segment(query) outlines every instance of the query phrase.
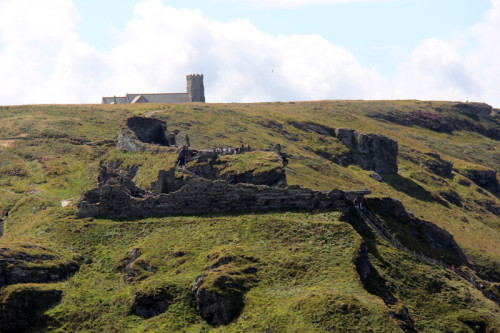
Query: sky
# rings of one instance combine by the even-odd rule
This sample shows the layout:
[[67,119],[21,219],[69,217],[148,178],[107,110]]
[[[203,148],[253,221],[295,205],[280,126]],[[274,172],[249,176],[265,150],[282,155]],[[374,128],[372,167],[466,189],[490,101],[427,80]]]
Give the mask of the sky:
[[500,0],[181,0],[0,0],[0,105],[63,103],[100,103],[102,96],[122,96],[129,93],[186,92],[185,75],[197,73],[204,73],[206,101],[215,103],[226,102],[298,101],[332,99],[403,99],[477,101],[500,107]]

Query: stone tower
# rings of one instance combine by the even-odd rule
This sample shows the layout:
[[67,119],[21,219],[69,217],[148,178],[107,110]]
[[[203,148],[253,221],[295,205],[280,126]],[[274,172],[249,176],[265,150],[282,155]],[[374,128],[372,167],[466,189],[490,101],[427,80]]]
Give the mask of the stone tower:
[[203,79],[203,74],[191,74],[193,75],[189,75],[186,77],[187,83],[187,91],[188,97],[190,102],[205,102],[204,88]]

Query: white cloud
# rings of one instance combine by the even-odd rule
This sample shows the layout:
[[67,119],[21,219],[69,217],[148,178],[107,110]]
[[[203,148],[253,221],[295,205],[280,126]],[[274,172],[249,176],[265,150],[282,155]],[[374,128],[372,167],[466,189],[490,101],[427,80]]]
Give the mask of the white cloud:
[[80,93],[88,93],[87,78],[97,68],[96,64],[99,60],[99,56],[95,50],[81,42],[75,31],[75,25],[79,18],[77,11],[70,0],[48,0],[44,1],[22,0],[9,0],[0,2],[0,71],[2,75],[0,82],[0,104],[13,104],[63,102],[77,102],[82,100]]
[[469,70],[466,62],[453,45],[438,39],[429,39],[424,41],[412,52],[410,61],[400,64],[399,69],[399,74],[394,83],[396,97],[403,98],[432,99],[447,99],[456,100],[477,98],[480,92],[480,88],[475,79],[473,73]]
[[[435,99],[448,100],[472,100],[490,103],[496,106],[500,106],[500,95],[497,90],[500,85],[500,26],[500,0],[491,0],[492,5],[485,15],[485,20],[463,32],[463,38],[456,40],[447,41],[434,38],[422,41],[413,51],[409,60],[400,64],[398,75],[393,84],[395,93],[394,97],[403,98]],[[470,43],[464,43],[464,39],[468,39]]]
[[374,68],[366,68],[347,49],[332,44],[318,35],[271,35],[258,29],[247,20],[239,19],[224,23],[205,18],[200,10],[177,9],[166,5],[160,0],[144,0],[135,7],[134,18],[129,21],[118,41],[104,53],[83,42],[77,33],[78,13],[71,0],[1,0],[0,8],[0,104],[57,103],[98,103],[103,95],[122,95],[128,92],[185,92],[185,74],[204,72],[207,102],[242,102],[288,100],[408,98],[454,100],[478,100],[500,106],[500,96],[497,91],[500,79],[500,0],[494,0],[483,22],[466,32],[472,41],[467,48],[462,44],[434,38],[422,41],[414,50],[406,61],[398,64],[398,75],[393,79],[386,78]]
[[112,51],[109,56],[112,63],[116,65],[115,77],[119,77],[116,86],[120,83],[128,83],[121,89],[131,89],[130,84],[135,84],[134,89],[164,90],[179,83],[184,87],[183,77],[187,73],[198,72],[201,67],[206,74],[206,93],[208,101],[244,101],[316,99],[350,96],[369,95],[384,83],[382,77],[374,70],[363,68],[355,58],[343,48],[334,46],[319,36],[272,36],[257,29],[247,20],[237,20],[227,23],[216,22],[203,17],[199,10],[181,10],[166,6],[157,0],[149,0],[142,3],[136,7],[136,18],[127,25],[127,40]]
[[305,6],[318,5],[330,5],[352,3],[375,3],[380,2],[397,1],[395,0],[211,0],[212,2],[217,3],[241,3],[254,8],[296,8]]
[[[76,33],[74,22],[79,18],[71,1],[54,0],[49,10],[34,0],[11,0],[1,13],[5,17],[13,17],[29,8],[30,26],[17,31],[13,21],[4,24],[1,28],[6,47],[0,51],[0,71],[4,74],[0,87],[0,104],[67,102],[99,102],[102,95],[122,95],[128,92],[185,92],[185,75],[204,71],[207,101],[224,102],[325,99],[330,98],[377,98],[386,81],[376,70],[363,67],[352,54],[343,48],[331,44],[318,35],[304,36],[273,36],[259,30],[247,20],[236,20],[224,23],[205,18],[199,10],[175,9],[158,0],[143,1],[136,6],[133,19],[129,21],[118,43],[107,52],[101,53],[81,41]],[[30,32],[45,24],[51,25],[33,36]],[[8,36],[5,31],[16,30],[16,37]]]

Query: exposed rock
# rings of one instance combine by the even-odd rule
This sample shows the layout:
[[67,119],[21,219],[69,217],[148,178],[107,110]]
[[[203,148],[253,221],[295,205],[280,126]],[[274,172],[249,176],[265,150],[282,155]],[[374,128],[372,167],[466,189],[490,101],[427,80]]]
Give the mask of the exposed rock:
[[382,178],[377,172],[373,171],[370,173],[370,177],[371,177],[376,180],[380,182],[382,182]]
[[444,177],[450,176],[453,168],[453,163],[448,161],[442,160],[440,155],[436,153],[428,153],[424,155],[426,155],[432,158],[426,159],[425,158],[424,164],[430,171],[439,176]]
[[500,216],[500,206],[498,205],[494,202],[490,200],[483,200],[485,201],[479,200],[474,200],[476,203],[492,213],[498,216]]
[[410,217],[409,213],[408,213],[400,200],[393,198],[386,197],[384,198],[371,198],[366,200],[371,207],[375,207],[376,211],[382,215],[391,216],[407,221]]
[[465,179],[460,179],[458,182],[459,184],[463,186],[467,186],[467,187],[471,185],[472,183],[469,181]]
[[167,310],[169,305],[174,298],[166,289],[160,289],[152,293],[148,294],[136,293],[134,296],[134,301],[131,307],[131,313],[132,313],[143,318],[151,318],[159,315]]
[[430,245],[434,249],[443,249],[449,251],[455,255],[464,263],[468,263],[468,259],[455,241],[453,237],[450,233],[434,224],[431,222],[422,220],[417,218],[412,218],[410,227],[411,229],[411,234],[416,238]]
[[30,285],[25,287],[18,287],[13,290],[6,289],[2,289],[2,295],[0,305],[0,331],[5,333],[25,331],[34,325],[38,325],[44,323],[43,313],[50,308],[59,303],[62,297],[62,292],[56,289],[39,287]]
[[44,248],[25,245],[18,248],[10,248],[6,247],[0,248],[0,286],[24,283],[44,283],[57,282],[67,278],[79,270],[79,263],[75,260],[62,259],[53,252]]
[[398,168],[397,165],[398,143],[390,138],[376,134],[365,134],[352,129],[340,128],[335,129],[322,125],[310,122],[305,123],[291,122],[289,123],[297,128],[302,130],[316,133],[321,135],[335,137],[351,150],[350,152],[339,157],[333,157],[329,154],[320,150],[315,152],[319,155],[332,160],[336,163],[345,166],[352,164],[356,164],[366,170],[372,170],[381,173],[397,173]]
[[244,294],[242,290],[239,290],[238,286],[232,278],[228,276],[219,276],[214,282],[213,286],[221,290],[214,289],[212,290],[202,287],[207,276],[203,275],[197,277],[193,287],[193,291],[196,296],[197,308],[200,314],[210,325],[215,326],[224,325],[228,324],[236,318],[240,313],[244,306],[243,296]]
[[[455,260],[455,264],[461,262],[466,264],[470,262],[467,257],[463,252],[450,233],[431,222],[415,218],[412,213],[407,212],[401,201],[391,198],[370,198],[366,200],[367,202],[367,207],[386,217],[392,218],[396,223],[401,224],[400,228],[395,224],[387,227],[396,229],[391,232],[396,232],[396,238],[406,247],[414,251],[423,252],[428,256],[436,259],[445,260]],[[439,254],[434,250],[442,250]],[[409,237],[414,239],[410,241]],[[418,242],[420,247],[417,246]]]
[[129,191],[121,185],[105,185],[93,190],[88,191],[83,194],[78,205],[78,217],[99,217],[114,218],[135,216],[139,217],[184,214],[197,214],[213,212],[248,211],[283,209],[304,209],[308,210],[325,209],[345,210],[349,207],[342,191],[336,190],[329,192],[319,191],[293,186],[285,188],[278,188],[260,185],[242,184],[233,185],[223,181],[213,181],[202,179],[192,179],[178,191],[153,197],[143,198],[138,198],[131,196]]
[[457,169],[458,172],[472,181],[477,185],[491,192],[495,193],[500,191],[500,185],[497,178],[497,171],[493,169],[483,167],[476,169]]
[[461,196],[456,192],[452,190],[447,190],[449,191],[443,191],[439,193],[442,198],[455,205],[459,207],[463,207],[462,200]]
[[398,311],[389,311],[389,315],[394,318],[401,321],[402,323],[400,326],[404,331],[410,333],[417,332],[414,327],[414,322],[410,315],[408,310],[405,306],[401,306]]
[[462,113],[475,119],[477,119],[477,117],[489,119],[493,118],[492,117],[492,113],[493,109],[490,105],[483,103],[477,103],[471,102],[469,103],[459,103],[454,105],[454,107],[461,111]]
[[356,271],[360,277],[360,281],[364,283],[367,279],[370,273],[371,269],[371,267],[366,247],[363,243],[360,248],[359,254],[355,262]]
[[126,258],[122,259],[119,268],[124,274],[124,282],[128,284],[147,278],[155,272],[155,268],[150,265],[149,261],[143,259],[139,259],[141,255],[140,248],[134,248],[129,250]]
[[179,148],[185,146],[189,146],[189,139],[187,135],[183,134],[178,131],[168,132],[167,127],[165,122],[157,119],[140,117],[130,117],[122,122],[120,133],[118,137],[117,148],[122,151],[160,151],[162,146],[165,147],[174,147]]
[[336,137],[345,145],[353,151],[342,159],[339,163],[354,163],[366,170],[372,170],[378,173],[386,173],[395,174],[398,170],[397,162],[398,146],[397,142],[385,136],[374,134],[364,134],[360,132],[348,129],[338,128],[334,130]]
[[401,153],[401,156],[417,165],[425,166],[429,171],[437,175],[442,177],[446,177],[450,176],[453,168],[453,163],[443,160],[439,154],[435,153],[421,153],[421,152],[408,147],[404,147],[404,152]]
[[238,317],[244,307],[244,295],[257,281],[256,274],[258,270],[254,265],[257,260],[247,257],[239,255],[232,255],[216,254],[210,257],[215,261],[211,266],[209,271],[205,274],[199,276],[195,279],[192,290],[195,294],[197,310],[202,317],[212,326],[227,325]]
[[434,131],[442,133],[452,133],[453,129],[448,119],[443,117],[437,113],[420,111],[407,112],[395,111],[391,111],[384,113],[376,112],[368,115],[373,118],[381,119],[405,126],[418,126]]

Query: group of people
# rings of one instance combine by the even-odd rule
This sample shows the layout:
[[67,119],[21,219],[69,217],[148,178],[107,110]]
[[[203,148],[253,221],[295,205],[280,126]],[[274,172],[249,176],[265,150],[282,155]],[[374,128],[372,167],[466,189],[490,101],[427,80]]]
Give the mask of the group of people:
[[240,154],[244,152],[247,152],[251,150],[249,144],[242,144],[241,146],[235,147],[230,147],[216,148],[210,149],[210,152],[214,152],[223,155],[236,154]]
[[[33,210],[33,215],[35,215],[37,211],[36,207],[33,207],[32,212]],[[46,209],[45,205],[44,207],[43,205],[40,210],[43,211],[47,210]]]
[[154,193],[156,192],[149,191],[144,194],[144,198],[153,197],[155,197],[159,194]]
[[358,200],[356,197],[353,201],[354,206],[358,209],[362,211],[364,211],[365,208],[365,204],[364,204],[363,200]]

